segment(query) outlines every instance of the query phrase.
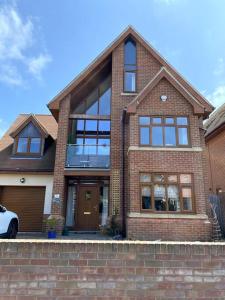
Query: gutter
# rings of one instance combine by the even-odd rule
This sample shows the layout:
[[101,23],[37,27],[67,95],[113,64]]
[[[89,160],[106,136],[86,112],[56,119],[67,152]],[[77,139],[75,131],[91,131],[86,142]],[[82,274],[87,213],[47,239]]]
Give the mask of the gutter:
[[122,115],[122,236],[125,237],[126,237],[126,219],[125,194],[125,120],[126,116],[127,108],[124,108]]

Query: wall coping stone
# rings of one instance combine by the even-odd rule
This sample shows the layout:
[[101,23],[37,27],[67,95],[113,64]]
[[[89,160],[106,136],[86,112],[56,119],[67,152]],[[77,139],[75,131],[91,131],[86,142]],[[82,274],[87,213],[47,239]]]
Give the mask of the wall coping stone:
[[181,147],[149,147],[135,146],[131,146],[128,148],[128,152],[131,151],[173,151],[178,152],[176,151],[185,152],[201,152],[203,151],[202,147],[193,147],[189,148]]
[[128,245],[175,245],[179,246],[179,245],[208,246],[225,246],[225,241],[217,242],[211,242],[189,241],[158,241],[160,240],[154,241],[141,241],[137,240],[133,241],[129,240],[120,241],[112,240],[69,240],[71,239],[65,240],[60,240],[38,239],[19,239],[15,240],[7,239],[2,239],[4,240],[0,240],[0,246],[6,244],[66,244],[64,245],[71,244],[92,244],[90,245],[98,244],[102,244],[115,245],[117,244]]
[[143,213],[131,212],[127,214],[128,218],[142,218],[159,219],[196,219],[201,219],[208,220],[208,216],[204,214],[182,214],[178,213],[178,214],[173,213],[169,214],[165,213],[160,214],[152,213]]

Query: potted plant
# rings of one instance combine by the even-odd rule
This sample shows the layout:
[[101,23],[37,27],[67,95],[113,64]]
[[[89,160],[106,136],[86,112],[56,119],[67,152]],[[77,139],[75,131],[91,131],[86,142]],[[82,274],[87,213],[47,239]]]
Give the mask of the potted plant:
[[117,216],[113,215],[107,219],[107,221],[105,225],[101,225],[99,226],[100,232],[103,235],[108,235],[112,237],[114,238],[112,239],[121,239],[122,237],[122,230],[119,218]]
[[49,216],[47,220],[46,219],[46,223],[48,231],[48,237],[49,239],[53,239],[56,238],[57,234],[56,232],[57,222],[58,221],[56,217],[52,216]]

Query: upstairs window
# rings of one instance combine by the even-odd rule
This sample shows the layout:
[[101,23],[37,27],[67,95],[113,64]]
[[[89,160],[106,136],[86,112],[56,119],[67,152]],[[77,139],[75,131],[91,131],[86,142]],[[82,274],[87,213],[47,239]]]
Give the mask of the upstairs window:
[[126,40],[124,46],[124,92],[136,92],[136,44],[134,40],[130,38]]
[[100,115],[108,116],[110,115],[111,105],[111,76],[109,76],[95,89],[77,106],[73,112],[73,113],[78,114],[95,115],[93,116]]
[[110,120],[102,120],[78,119],[72,121],[72,132],[71,142],[75,145],[77,150],[76,154],[82,155],[80,154],[101,155],[110,155]]
[[170,147],[185,147],[190,146],[189,135],[189,123],[187,117],[156,117],[140,116],[139,119],[139,123],[140,145],[143,146]]
[[39,131],[34,125],[31,121],[18,135],[15,140],[16,142],[16,151],[14,151],[18,154],[40,154],[41,152],[41,148],[42,140],[41,135]]

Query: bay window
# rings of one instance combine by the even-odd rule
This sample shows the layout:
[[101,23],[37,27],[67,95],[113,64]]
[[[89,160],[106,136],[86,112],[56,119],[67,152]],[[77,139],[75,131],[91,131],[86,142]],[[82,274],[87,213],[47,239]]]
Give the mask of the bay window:
[[193,212],[193,180],[191,174],[169,174],[141,173],[140,176],[141,205],[141,210],[145,211],[166,212]]

